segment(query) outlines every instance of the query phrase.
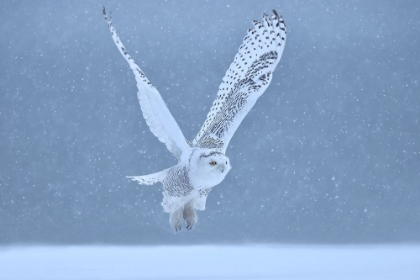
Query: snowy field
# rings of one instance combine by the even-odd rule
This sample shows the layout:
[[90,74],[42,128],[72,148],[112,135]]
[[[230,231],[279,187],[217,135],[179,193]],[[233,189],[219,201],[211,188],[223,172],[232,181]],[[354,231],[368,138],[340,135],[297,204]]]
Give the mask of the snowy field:
[[341,246],[287,245],[245,245],[243,246],[109,246],[33,247],[0,247],[0,280],[27,279],[36,280],[84,279],[88,280],[107,279],[134,280],[139,279],[323,279],[382,279],[420,279],[420,245],[373,245]]

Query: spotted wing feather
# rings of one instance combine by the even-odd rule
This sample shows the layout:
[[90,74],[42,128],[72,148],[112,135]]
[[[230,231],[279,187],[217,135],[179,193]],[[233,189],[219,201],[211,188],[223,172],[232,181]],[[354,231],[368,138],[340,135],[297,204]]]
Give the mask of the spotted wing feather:
[[152,132],[159,140],[165,144],[167,148],[175,157],[179,159],[188,157],[190,148],[181,130],[163,100],[160,94],[147,78],[139,67],[128,53],[120,40],[112,23],[111,17],[108,16],[104,7],[103,14],[105,19],[109,27],[113,40],[121,54],[128,63],[134,74],[137,84],[138,92],[137,94],[142,112],[147,124]]
[[281,58],[284,48],[286,40],[286,27],[283,18],[273,10],[272,18],[264,14],[262,22],[254,21],[253,23],[254,27],[249,30],[232,63],[227,71],[219,88],[216,99],[213,104],[202,127],[192,143],[195,146],[202,146],[202,143],[206,143],[210,142],[215,143],[219,142],[219,147],[225,152],[230,140],[246,115],[254,105],[256,101],[263,93],[269,85],[272,79],[272,74]]

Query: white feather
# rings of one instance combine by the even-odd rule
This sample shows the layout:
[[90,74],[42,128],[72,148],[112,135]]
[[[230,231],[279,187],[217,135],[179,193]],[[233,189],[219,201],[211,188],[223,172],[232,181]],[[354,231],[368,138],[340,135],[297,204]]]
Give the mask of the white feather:
[[142,112],[147,124],[152,132],[161,142],[165,144],[168,150],[179,160],[185,159],[189,156],[190,148],[181,130],[163,100],[160,94],[147,78],[139,67],[127,52],[123,44],[120,40],[112,23],[111,17],[108,17],[104,7],[103,14],[109,27],[113,40],[121,54],[128,63],[134,74],[137,84],[138,92],[137,94]]
[[162,171],[151,174],[139,176],[127,176],[125,177],[133,181],[137,181],[139,184],[144,185],[152,185],[158,182],[162,182],[165,179],[170,168],[168,169],[162,170]]

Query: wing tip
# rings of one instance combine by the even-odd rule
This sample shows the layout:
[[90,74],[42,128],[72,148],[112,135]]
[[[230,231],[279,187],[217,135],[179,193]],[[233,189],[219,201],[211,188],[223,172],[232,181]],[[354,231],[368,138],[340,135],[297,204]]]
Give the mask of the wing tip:
[[287,33],[286,26],[286,24],[285,23],[282,15],[279,15],[275,9],[272,10],[273,15],[273,19],[277,20],[279,25],[281,23],[284,27],[285,28],[280,28],[286,33]]
[[105,6],[103,6],[102,11],[103,16],[108,24],[110,28],[112,24],[112,19],[111,12],[109,12],[109,15],[107,14]]

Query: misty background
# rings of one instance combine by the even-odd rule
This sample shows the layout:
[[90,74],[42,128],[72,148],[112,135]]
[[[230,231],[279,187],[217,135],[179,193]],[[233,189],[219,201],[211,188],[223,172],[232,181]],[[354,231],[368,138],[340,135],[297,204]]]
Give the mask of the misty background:
[[[389,1],[105,1],[1,1],[0,6],[1,23],[0,56],[0,244],[41,243],[185,244],[262,242],[323,243],[420,242],[420,1]],[[192,140],[202,125],[224,75],[254,19],[260,20],[263,12],[270,13],[274,7],[284,18],[289,31],[286,48],[270,86],[239,127],[227,151],[233,168],[224,181],[213,189],[194,229],[177,233],[171,228],[160,204],[162,198],[160,185],[142,186],[128,180],[124,176],[149,174],[174,165],[177,161],[152,134],[144,121],[137,100],[135,78],[114,44],[102,15],[102,4],[112,13],[115,27],[127,49],[159,91],[187,138]]]

